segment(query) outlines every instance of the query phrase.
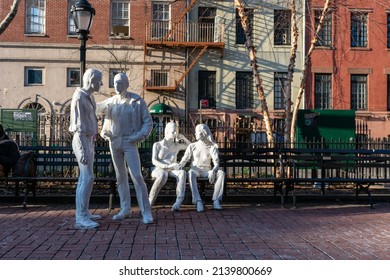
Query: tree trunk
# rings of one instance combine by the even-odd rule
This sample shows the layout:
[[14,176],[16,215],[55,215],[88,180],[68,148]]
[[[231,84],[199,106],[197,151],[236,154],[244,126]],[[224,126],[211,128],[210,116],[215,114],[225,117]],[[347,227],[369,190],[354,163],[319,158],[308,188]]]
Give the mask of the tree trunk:
[[14,0],[12,5],[10,9],[10,11],[5,18],[0,24],[0,34],[2,34],[4,32],[15,17],[17,13],[18,8],[20,0]]
[[242,0],[235,0],[235,6],[237,9],[246,38],[246,48],[247,48],[250,61],[252,69],[255,79],[256,83],[256,87],[257,93],[259,97],[261,107],[263,114],[263,118],[265,125],[268,144],[272,148],[274,144],[273,130],[272,129],[269,113],[265,95],[260,76],[257,63],[256,52],[251,36],[252,36],[251,31],[251,27],[246,13],[244,4]]
[[291,128],[291,139],[293,144],[294,142],[296,131],[295,127],[296,125],[298,112],[301,101],[304,93],[304,89],[307,73],[307,68],[310,62],[311,56],[312,53],[315,47],[315,45],[317,41],[317,35],[321,29],[324,20],[327,13],[328,13],[330,0],[325,0],[324,7],[321,15],[320,20],[315,32],[315,35],[311,42],[310,48],[305,57],[305,62],[302,73],[300,86],[295,103],[295,104],[292,117]]
[[287,77],[288,81],[288,85],[285,94],[285,122],[284,139],[284,143],[290,144],[292,139],[290,137],[292,121],[291,107],[293,104],[291,100],[292,96],[292,87],[294,72],[296,58],[296,54],[298,43],[298,30],[296,16],[296,7],[295,0],[290,0],[291,17],[292,29],[292,44],[290,52],[290,62],[288,68],[288,75]]

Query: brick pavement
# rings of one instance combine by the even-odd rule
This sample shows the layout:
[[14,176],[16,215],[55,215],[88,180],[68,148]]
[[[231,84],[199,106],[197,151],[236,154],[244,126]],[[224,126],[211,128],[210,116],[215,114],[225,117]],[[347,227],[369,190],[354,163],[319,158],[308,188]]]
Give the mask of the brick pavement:
[[185,206],[179,213],[172,213],[169,206],[160,205],[153,209],[155,223],[151,225],[141,225],[139,209],[134,207],[132,218],[124,221],[112,221],[111,217],[117,210],[109,211],[104,203],[91,204],[91,211],[103,215],[99,229],[89,230],[78,230],[74,228],[74,204],[30,204],[26,210],[19,205],[0,202],[0,260],[77,260],[81,259],[102,260],[125,260],[129,259],[144,260],[193,260],[252,260],[256,259],[275,260],[390,260],[390,204],[387,202],[377,203],[375,209],[371,209],[365,204],[337,204],[325,203],[307,204],[301,203],[299,209],[281,209],[279,204],[266,203],[262,205],[246,204],[238,205],[232,204],[224,205],[224,211],[212,211],[209,205],[204,213],[197,213],[192,205]]

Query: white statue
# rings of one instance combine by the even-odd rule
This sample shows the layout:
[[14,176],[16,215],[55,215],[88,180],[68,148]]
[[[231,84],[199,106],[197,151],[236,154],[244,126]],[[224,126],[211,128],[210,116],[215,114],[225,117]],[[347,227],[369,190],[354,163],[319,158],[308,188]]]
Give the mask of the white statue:
[[[176,178],[177,183],[176,192],[176,201],[172,207],[172,211],[179,211],[180,207],[183,202],[185,196],[186,178],[186,173],[184,170],[180,170],[180,166],[177,162],[177,156],[180,151],[186,149],[190,142],[184,135],[177,133],[177,127],[176,122],[172,121],[168,123],[167,122],[164,133],[164,139],[153,144],[152,158],[152,162],[155,168],[152,172],[152,176],[155,180],[149,195],[149,199],[151,206],[153,206],[160,191],[163,185],[165,185],[169,176]],[[179,143],[180,139],[184,141],[184,143]]]
[[94,161],[94,142],[98,129],[97,119],[95,114],[96,104],[92,93],[98,92],[102,84],[102,73],[95,69],[88,69],[83,76],[83,87],[75,90],[71,103],[70,118],[70,124],[69,131],[73,133],[72,149],[78,161],[79,175],[76,191],[76,228],[84,229],[97,228],[99,224],[92,220],[101,219],[100,215],[94,215],[89,212],[89,205],[94,179],[93,163]]
[[119,213],[113,216],[113,220],[122,220],[131,216],[131,201],[128,174],[129,173],[135,188],[138,203],[142,216],[142,222],[145,224],[153,223],[153,218],[151,212],[151,207],[148,198],[147,187],[143,177],[137,144],[145,140],[149,135],[152,129],[153,123],[145,101],[139,95],[127,91],[129,84],[129,80],[125,73],[119,73],[114,78],[114,86],[116,95],[98,104],[97,113],[106,111],[106,117],[101,134],[102,137],[109,141],[109,145],[116,175],[118,192],[120,197],[120,205],[121,209]]
[[192,201],[196,206],[198,212],[203,212],[204,208],[202,200],[200,196],[197,184],[197,177],[208,178],[209,182],[214,183],[214,190],[212,199],[213,201],[213,208],[216,210],[222,210],[221,203],[224,188],[225,176],[225,172],[219,169],[219,153],[218,146],[214,141],[210,130],[208,126],[204,124],[200,124],[196,126],[195,135],[197,141],[188,146],[184,155],[180,162],[180,167],[184,167],[187,162],[191,160],[190,169],[188,173],[189,182],[192,193]]

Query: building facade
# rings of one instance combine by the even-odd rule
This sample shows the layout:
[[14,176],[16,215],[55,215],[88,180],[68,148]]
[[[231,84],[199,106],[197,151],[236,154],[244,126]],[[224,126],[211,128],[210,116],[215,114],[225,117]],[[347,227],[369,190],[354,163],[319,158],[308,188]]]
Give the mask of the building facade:
[[[252,70],[245,45],[245,37],[233,0],[161,0],[157,1],[143,0],[138,1],[124,0],[89,0],[96,11],[87,45],[86,66],[101,69],[104,75],[102,91],[94,96],[100,101],[114,94],[112,79],[116,73],[124,71],[130,76],[130,89],[145,98],[150,108],[159,103],[164,103],[173,109],[169,117],[193,126],[200,122],[208,123],[219,140],[257,141],[263,138],[262,114]],[[79,42],[70,11],[71,6],[77,1],[22,0],[17,15],[5,32],[0,35],[0,104],[2,108],[37,108],[42,121],[48,124],[38,133],[42,135],[66,133],[66,120],[72,94],[80,82],[79,66],[80,62]],[[275,129],[283,129],[284,91],[287,81],[287,73],[292,42],[291,15],[288,1],[276,0],[271,1],[253,0],[247,1],[247,10],[252,23],[252,37],[256,47],[259,69],[271,116],[275,120]],[[299,87],[304,55],[305,10],[303,1],[297,1],[299,39],[292,86],[293,98]],[[0,1],[0,18],[4,18],[13,0]],[[164,118],[156,116],[156,122],[165,122]],[[61,120],[52,120],[60,115]]]
[[[326,16],[323,26],[318,36],[318,41],[312,56],[310,68],[310,77],[306,83],[306,89],[305,108],[330,109],[355,110],[357,122],[364,122],[367,126],[366,136],[375,138],[380,137],[389,137],[390,133],[390,15],[390,1],[384,1],[343,0],[345,1],[331,1],[330,11]],[[313,15],[307,18],[306,33],[311,35],[306,37],[306,44],[309,44],[319,20],[324,1],[311,0],[307,2],[307,14]]]

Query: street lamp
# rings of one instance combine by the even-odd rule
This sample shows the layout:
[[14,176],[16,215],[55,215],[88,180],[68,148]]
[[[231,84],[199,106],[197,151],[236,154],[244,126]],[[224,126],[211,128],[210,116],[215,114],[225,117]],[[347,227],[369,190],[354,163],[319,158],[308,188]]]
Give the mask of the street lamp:
[[79,35],[78,38],[80,41],[80,83],[81,83],[83,75],[85,71],[86,53],[86,41],[88,40],[88,36],[93,21],[93,17],[95,14],[95,10],[90,3],[86,0],[80,0],[75,3],[71,8],[71,12],[73,16],[74,24],[75,22],[76,31]]

